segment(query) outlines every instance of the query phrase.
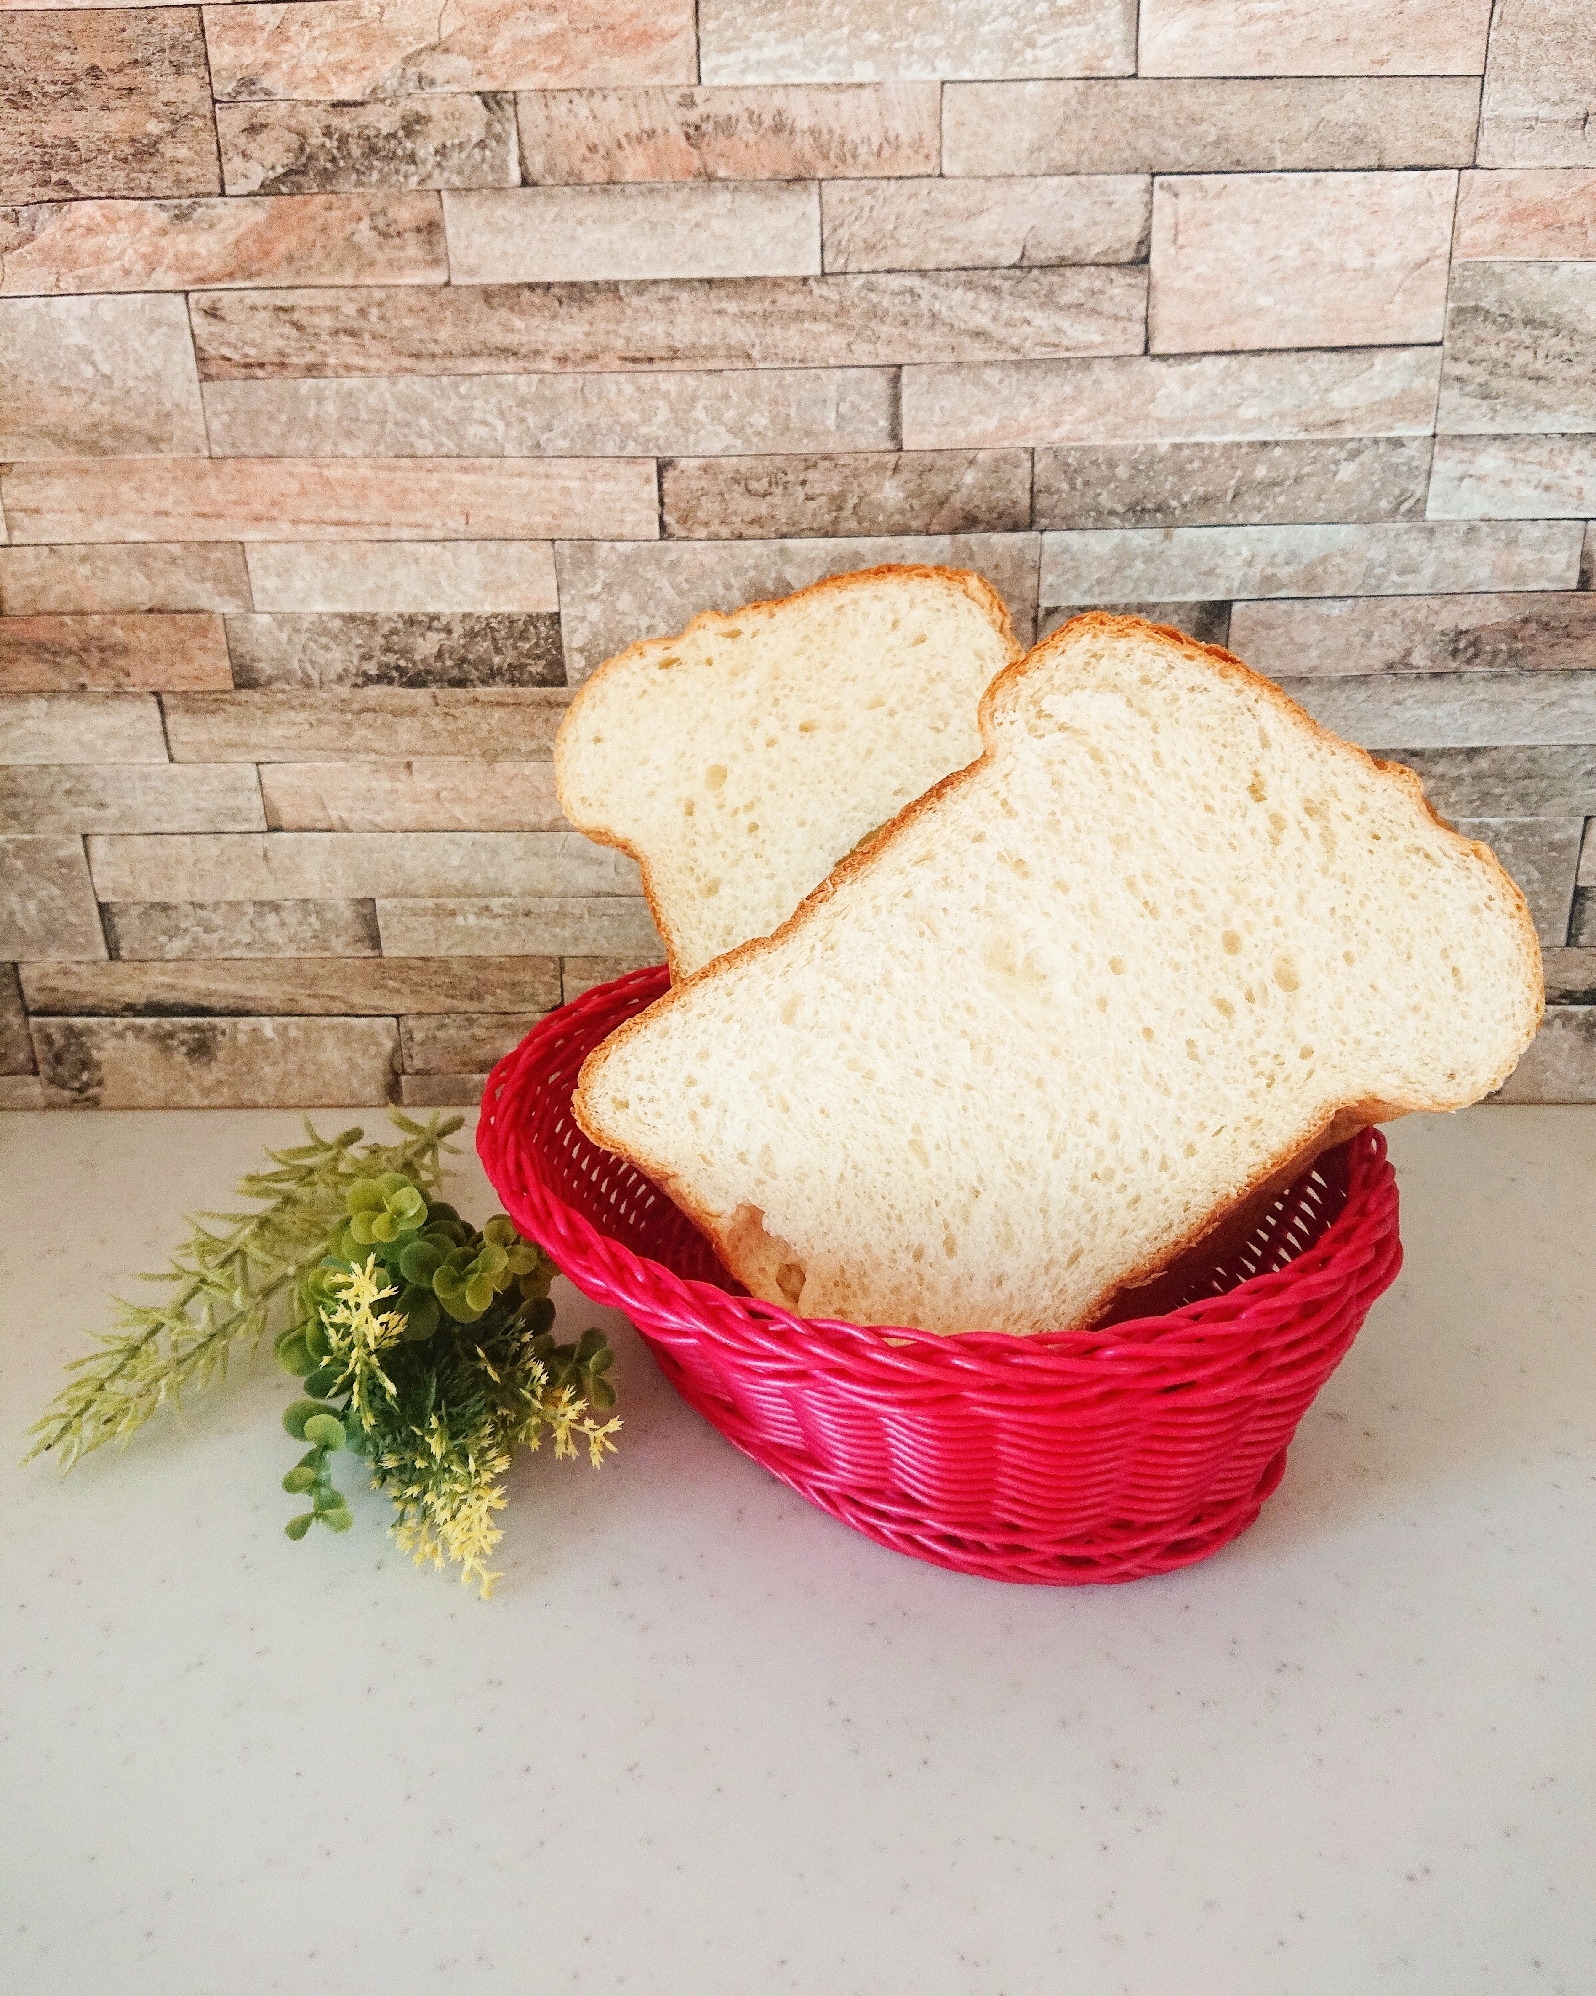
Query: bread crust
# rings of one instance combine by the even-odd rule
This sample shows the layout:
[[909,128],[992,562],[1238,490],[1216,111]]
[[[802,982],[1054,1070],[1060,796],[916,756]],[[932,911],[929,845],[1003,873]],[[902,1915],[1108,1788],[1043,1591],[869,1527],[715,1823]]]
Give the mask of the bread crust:
[[[1545,1001],[1539,942],[1525,897],[1486,844],[1464,838],[1432,806],[1415,771],[1344,741],[1228,650],[1200,642],[1173,628],[1136,617],[1091,610],[1070,620],[993,678],[982,697],[978,716],[984,751],[974,762],[942,779],[843,859],[772,934],[748,941],[703,967],[612,1033],[583,1063],[572,1105],[576,1120],[593,1142],[612,1148],[590,1119],[588,1091],[599,1068],[611,1052],[677,1003],[685,991],[777,946],[834,896],[840,884],[865,868],[910,826],[982,771],[995,758],[997,714],[1004,703],[1017,699],[1027,677],[1045,664],[1068,636],[1094,630],[1107,635],[1156,634],[1181,652],[1211,662],[1223,676],[1267,698],[1283,718],[1405,788],[1443,834],[1491,868],[1520,922],[1525,980],[1536,988],[1536,1031],[1544,1015]],[[1303,1132],[1287,1153],[1268,1162],[1236,1193],[1217,1202],[1207,1215],[1167,1249],[1125,1276],[1084,1320],[1057,1329],[1085,1329],[1146,1300],[1145,1314],[1159,1314],[1156,1283],[1220,1234],[1234,1215],[1242,1223],[1325,1152],[1369,1125],[1418,1111],[1449,1113],[1463,1104],[1441,1100],[1386,1101],[1366,1099],[1333,1107]],[[720,1251],[716,1217],[697,1204],[659,1162],[624,1148],[617,1152],[658,1184]],[[1523,1047],[1491,1084],[1499,1088],[1522,1055]]]
[[557,732],[554,755],[556,786],[562,812],[591,841],[623,852],[637,863],[651,916],[664,944],[673,985],[680,979],[679,946],[655,888],[647,856],[613,828],[577,817],[571,807],[567,781],[575,733],[585,704],[591,704],[594,688],[644,660],[699,633],[732,627],[751,617],[767,616],[793,603],[888,579],[935,579],[955,586],[989,617],[1012,652],[1015,663],[1022,655],[1005,601],[985,578],[973,571],[928,564],[884,564],[825,578],[783,597],[752,602],[732,612],[703,610],[675,635],[638,640],[598,666],[578,690]]

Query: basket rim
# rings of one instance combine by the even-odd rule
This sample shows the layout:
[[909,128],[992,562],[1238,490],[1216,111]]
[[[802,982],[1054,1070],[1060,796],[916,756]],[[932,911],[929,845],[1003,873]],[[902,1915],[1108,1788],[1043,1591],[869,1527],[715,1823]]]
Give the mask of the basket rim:
[[[923,1382],[923,1360],[934,1352],[943,1371],[968,1372],[991,1391],[994,1360],[1022,1391],[1028,1373],[1081,1363],[1093,1370],[1127,1346],[1147,1358],[1155,1350],[1174,1367],[1199,1356],[1208,1361],[1256,1336],[1255,1311],[1326,1298],[1343,1287],[1342,1257],[1376,1215],[1393,1229],[1396,1183],[1381,1131],[1370,1126],[1309,1164],[1292,1184],[1320,1170],[1331,1156],[1344,1158],[1346,1199],[1319,1237],[1282,1267],[1245,1278],[1233,1287],[1159,1315],[1122,1319],[1105,1326],[1020,1333],[983,1329],[938,1334],[914,1326],[860,1325],[844,1319],[800,1316],[776,1304],[685,1275],[608,1234],[552,1188],[542,1171],[510,1172],[511,1124],[518,1101],[537,1086],[541,1054],[564,1043],[586,1017],[636,993],[638,1010],[667,987],[665,966],[650,966],[596,986],[552,1012],[492,1068],[484,1088],[476,1145],[487,1176],[507,1205],[520,1206],[532,1220],[536,1237],[569,1280],[582,1290],[584,1275],[607,1293],[597,1300],[630,1314],[624,1290],[699,1329],[715,1334],[705,1312],[724,1322],[728,1309],[744,1317],[750,1330],[786,1332],[787,1358],[768,1362],[778,1372],[818,1345],[872,1359],[882,1392],[890,1392],[894,1373]],[[657,1197],[680,1212],[662,1188],[637,1172]]]

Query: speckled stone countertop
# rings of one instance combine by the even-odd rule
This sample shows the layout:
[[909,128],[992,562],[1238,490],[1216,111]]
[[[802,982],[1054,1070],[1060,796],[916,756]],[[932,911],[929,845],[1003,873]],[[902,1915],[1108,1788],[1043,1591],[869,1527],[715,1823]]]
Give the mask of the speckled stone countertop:
[[[4,1469],[4,1865],[0,1869],[0,1988],[9,1996],[608,1991],[680,1996],[1065,1996],[1587,1995],[1596,1985],[1596,1592],[1590,1581],[1596,1522],[1596,1110],[1497,1108],[1395,1126],[1408,1266],[1303,1424],[1284,1484],[1255,1529],[1202,1567],[1117,1589],[1020,1590],[946,1574],[882,1551],[815,1512],[736,1453],[676,1399],[627,1325],[577,1304],[564,1321],[605,1320],[618,1348],[624,1450],[602,1472],[536,1457],[517,1469],[494,1602],[411,1568],[384,1536],[382,1501],[360,1493],[350,1535],[286,1541],[284,1378],[265,1366],[61,1480],[47,1464]],[[5,1460],[128,1270],[159,1264],[185,1210],[217,1203],[265,1141],[292,1141],[293,1116],[232,1112],[6,1117]],[[471,1158],[453,1196],[475,1218],[490,1205]]]

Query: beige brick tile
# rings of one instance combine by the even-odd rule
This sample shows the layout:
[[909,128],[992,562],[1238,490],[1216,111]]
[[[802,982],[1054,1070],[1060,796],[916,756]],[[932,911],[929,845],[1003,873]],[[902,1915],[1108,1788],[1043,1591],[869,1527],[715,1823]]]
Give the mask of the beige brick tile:
[[1578,864],[1578,882],[1581,888],[1596,886],[1596,832],[1586,840],[1586,846],[1580,857]]
[[0,200],[68,199],[110,194],[179,197],[216,193],[218,180],[210,89],[197,8],[8,11],[0,41]]
[[1276,678],[1288,675],[1479,670],[1518,672],[1587,668],[1596,653],[1596,593],[1520,592],[1235,602],[1231,620],[1230,647],[1258,669]]
[[827,271],[1036,266],[1134,262],[1147,256],[1151,186],[1147,177],[1086,175],[1070,177],[834,182],[822,189],[824,260]]
[[1428,435],[1434,419],[1441,356],[1432,348],[1359,351],[1199,355],[1181,358],[1096,360],[1022,365],[908,367],[903,376],[903,445],[912,449],[1038,444],[1124,444],[1141,442]]
[[105,958],[107,950],[81,838],[61,835],[0,835],[0,960]]
[[384,952],[391,955],[476,956],[567,954],[619,956],[638,952],[663,954],[645,899],[608,896],[589,899],[453,898],[383,901],[377,905]]
[[1231,79],[1162,79],[1143,76],[1118,80],[996,82],[947,85],[943,101],[943,172],[950,175],[1111,174],[1467,166],[1473,158],[1481,86],[1475,77],[1278,77]]
[[121,546],[108,544],[0,548],[0,610],[10,617],[54,613],[103,613],[163,611],[244,611],[253,607],[242,547],[223,543]]
[[1523,818],[1462,819],[1455,826],[1465,837],[1487,843],[1525,896],[1542,945],[1560,948],[1566,941],[1575,886],[1575,875],[1584,827],[1582,819]]
[[0,693],[0,763],[167,763],[168,757],[160,710],[154,694],[103,692]]
[[30,964],[23,969],[23,986],[30,1009],[40,1014],[116,1016],[140,1013],[270,1015],[444,1014],[451,1029],[464,1033],[473,1015],[515,1012],[537,1017],[561,1002],[560,961],[555,957],[411,959],[366,956],[352,958],[306,957],[238,963],[203,961],[155,964],[124,961],[70,965]]
[[1231,605],[1223,601],[1157,602],[1143,601],[1058,606],[1041,613],[1038,626],[1038,639],[1049,635],[1084,610],[1101,610],[1111,614],[1140,616],[1151,622],[1179,630],[1203,643],[1228,647]]
[[539,1010],[497,1014],[439,1015],[400,1018],[403,1067],[408,1074],[481,1076],[526,1036],[550,1007]]
[[196,293],[189,300],[201,370],[206,379],[318,375],[491,374],[538,372],[893,365],[910,362],[1024,359],[1142,351],[1145,329],[1146,279],[1140,268],[1099,267],[1009,271],[854,274],[813,277],[671,280],[632,285],[467,286]]
[[637,895],[641,891],[635,862],[612,848],[600,847],[575,832],[494,833],[452,832],[384,833],[269,833],[262,835],[103,836],[89,839],[88,854],[97,892],[104,901],[219,901],[361,898],[422,899],[503,894],[557,897]]
[[1444,171],[1394,174],[1259,174],[1161,178],[1154,183],[1149,331],[1149,351],[1167,353],[1285,347],[1391,346],[1439,340],[1443,328],[1456,174]]
[[517,107],[523,177],[532,184],[843,178],[936,173],[938,167],[939,107],[937,86],[928,82],[539,92],[521,95]]
[[222,688],[232,685],[222,619],[212,614],[125,613],[72,616],[44,615],[0,618],[0,688],[10,691],[43,691]]
[[15,963],[0,963],[0,1076],[8,1077],[34,1073],[35,1064],[22,993]]
[[1452,255],[1459,260],[1596,259],[1596,171],[1570,169],[1468,171],[1461,175]]
[[242,4],[205,10],[212,80],[218,100],[292,99],[343,102],[427,92],[491,91],[686,82],[694,81],[693,0],[664,0],[648,8],[617,8],[603,0],[568,0],[559,8],[528,8],[517,0],[458,0],[443,14],[428,0],[327,0],[311,9]]
[[1546,948],[1542,954],[1548,1005],[1596,1005],[1596,949],[1580,948]]
[[240,761],[261,763],[468,756],[480,762],[548,760],[570,696],[564,689],[412,689],[364,688],[337,691],[315,690],[258,691],[167,696],[164,715],[174,763]]
[[247,765],[187,766],[144,764],[0,765],[0,832],[114,833],[243,832],[267,829],[257,772]]
[[1581,556],[1578,587],[1583,590],[1596,590],[1596,522],[1587,522]]
[[1149,76],[1408,75],[1479,73],[1484,69],[1492,0],[1308,0],[1141,0],[1138,71]]
[[1596,746],[1509,746],[1429,750],[1386,743],[1371,745],[1405,763],[1419,774],[1431,803],[1449,821],[1472,816],[1585,816],[1596,815]]
[[180,291],[194,287],[444,283],[449,275],[438,195],[398,192],[389,194],[323,194],[240,200],[162,201],[106,200],[42,204],[0,210],[0,293],[7,295]]
[[146,296],[0,300],[0,349],[7,361],[0,375],[0,461],[204,452],[206,440],[186,307],[182,297]]
[[372,762],[273,763],[259,770],[268,827],[274,830],[345,831],[478,830],[568,830],[559,806],[551,762],[485,762],[475,758],[417,758],[400,761]]
[[212,452],[219,456],[487,456],[690,455],[885,449],[893,444],[896,388],[891,370],[838,367],[701,372],[223,381],[205,383],[203,392]]
[[1436,519],[1487,518],[1500,519],[1589,518],[1596,514],[1596,434],[1564,436],[1442,437],[1438,442],[1428,505],[1429,516]]
[[202,1018],[130,1019],[35,1018],[32,1027],[44,1087],[57,1093],[52,1105],[85,1108],[187,1108],[379,1105],[397,1098],[397,1023],[391,1018]]
[[1539,1033],[1502,1089],[1491,1099],[1503,1103],[1596,1103],[1596,1006],[1562,1006],[1548,1012]]
[[1458,264],[1451,283],[1437,429],[1444,433],[1589,433],[1596,430],[1596,344],[1590,330],[1596,319],[1596,262],[1488,262]]
[[1482,167],[1596,166],[1596,119],[1592,115],[1591,22],[1588,0],[1499,0],[1486,71],[1478,160]]
[[[137,902],[106,905],[104,912],[113,954],[119,960],[161,961],[244,959],[256,965],[262,960],[285,960],[293,976],[306,958],[376,957],[380,947],[374,904],[368,900],[300,900],[276,901],[184,902]],[[278,972],[262,970],[262,977],[275,978]]]
[[1234,526],[1044,534],[1042,544],[1041,601],[1078,603],[1113,594],[1120,597],[1226,599],[1275,596],[1428,595],[1453,590],[1569,590],[1576,580],[1581,529],[1575,522],[1411,523],[1370,525]]
[[1043,9],[1019,0],[994,0],[975,8],[953,0],[925,0],[911,7],[856,0],[700,0],[698,11],[702,78],[710,84],[880,80],[921,77],[1123,75],[1135,69],[1135,0],[1064,0]]
[[452,279],[457,285],[805,275],[821,270],[818,191],[813,184],[757,182],[519,188],[455,193],[443,196]]
[[562,966],[563,1001],[568,1003],[598,985],[610,982],[634,970],[663,962],[663,947],[656,942],[653,949],[645,948],[625,955],[598,957],[566,956]]
[[35,1074],[0,1075],[0,1110],[34,1112],[61,1105],[47,1098],[47,1092]]
[[1143,527],[1232,523],[1357,522],[1423,517],[1432,446],[1429,438],[1360,438],[1263,441],[1133,444],[1042,449],[1035,452],[1034,523],[1043,528]]
[[402,1074],[399,1079],[401,1103],[407,1107],[425,1108],[472,1107],[481,1102],[488,1075],[438,1074]]
[[[254,608],[259,611],[398,612],[426,611],[556,613],[558,601],[552,544],[544,541],[485,540],[432,543],[263,542],[251,544],[246,555]],[[0,586],[5,570],[0,556]]]
[[[1524,675],[1473,671],[1456,674],[1430,673],[1281,679],[1282,688],[1327,728],[1346,739],[1377,748],[1394,740],[1416,749],[1588,744],[1596,698],[1596,672],[1559,672]],[[1521,806],[1507,815],[1524,815],[1527,807]]]
[[480,539],[485,519],[513,538],[605,536],[652,540],[658,533],[654,468],[649,460],[613,458],[512,460],[451,458],[431,460],[131,458],[15,464],[0,480],[12,540],[34,543],[68,540],[373,540]]
[[570,543],[557,546],[567,677],[575,686],[607,658],[642,636],[672,634],[703,609],[735,610],[746,603],[783,596],[827,576],[888,563],[929,563],[978,570],[1004,595],[1020,642],[1029,644],[1034,630],[1038,539],[1028,534],[662,543],[645,550],[619,545]]
[[720,540],[751,537],[947,534],[1024,531],[1030,524],[1031,462],[1026,450],[988,452],[861,454],[820,457],[695,458],[665,461],[661,467],[662,510],[666,537]]
[[351,103],[271,102],[216,106],[216,118],[225,192],[231,195],[304,194],[337,191],[513,186],[518,180],[514,103],[509,95],[410,95],[394,99]]
[[274,614],[230,617],[227,621],[233,681],[240,688],[396,686],[405,687],[555,686],[565,683],[559,617],[545,614],[428,612],[391,614]]

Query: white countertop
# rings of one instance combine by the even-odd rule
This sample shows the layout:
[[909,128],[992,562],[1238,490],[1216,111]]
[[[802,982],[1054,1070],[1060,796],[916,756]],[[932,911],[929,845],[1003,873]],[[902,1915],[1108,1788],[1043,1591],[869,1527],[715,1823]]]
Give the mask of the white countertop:
[[[296,1456],[277,1419],[294,1386],[270,1361],[61,1479],[48,1462],[4,1470],[4,1865],[0,1867],[0,1989],[10,1996],[636,1991],[651,1996],[1032,1996],[1507,1996],[1596,1990],[1596,1110],[1497,1108],[1395,1126],[1408,1267],[1301,1428],[1284,1484],[1252,1531],[1201,1567],[1122,1588],[1021,1589],[940,1572],[879,1549],[814,1511],[733,1450],[676,1399],[627,1325],[576,1300],[561,1324],[604,1321],[618,1349],[623,1451],[601,1471],[534,1457],[516,1469],[494,1601],[413,1568],[385,1537],[383,1499],[357,1494],[355,1530],[289,1544],[280,1476]],[[233,1112],[5,1117],[7,1307],[3,1341],[6,1464],[128,1270],[161,1264],[187,1209],[216,1205],[266,1141],[294,1141],[294,1116]],[[471,1155],[450,1196],[479,1222],[492,1205]],[[386,1128],[378,1111],[325,1112],[318,1126]]]

